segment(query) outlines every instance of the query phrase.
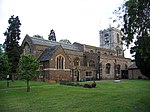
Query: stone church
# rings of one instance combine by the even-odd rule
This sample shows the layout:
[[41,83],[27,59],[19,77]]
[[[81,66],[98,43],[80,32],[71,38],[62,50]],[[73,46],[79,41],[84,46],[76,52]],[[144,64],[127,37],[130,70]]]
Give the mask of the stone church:
[[42,75],[37,78],[37,80],[52,81],[59,81],[63,80],[72,81],[96,80],[113,79],[117,76],[120,78],[126,78],[128,77],[127,68],[131,63],[130,59],[124,57],[123,46],[122,48],[121,41],[121,37],[120,32],[118,29],[114,28],[109,28],[99,32],[100,38],[100,47],[97,47],[89,45],[79,43],[75,42],[72,44],[68,44],[60,42],[57,42],[56,39],[55,32],[51,30],[51,32],[47,40],[42,37],[36,36],[30,37],[32,36],[26,35],[22,43],[23,51],[24,49],[24,54],[31,55],[35,56],[40,62],[40,68],[43,70]]

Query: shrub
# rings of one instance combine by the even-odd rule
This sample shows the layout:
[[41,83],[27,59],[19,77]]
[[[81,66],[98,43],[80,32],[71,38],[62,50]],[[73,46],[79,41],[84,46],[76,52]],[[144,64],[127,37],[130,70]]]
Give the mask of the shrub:
[[84,84],[83,87],[86,88],[95,88],[96,86],[95,80],[92,84]]
[[61,85],[74,86],[82,86],[80,83],[76,82],[63,81],[61,81],[60,84]]
[[138,76],[138,79],[142,79],[142,76]]

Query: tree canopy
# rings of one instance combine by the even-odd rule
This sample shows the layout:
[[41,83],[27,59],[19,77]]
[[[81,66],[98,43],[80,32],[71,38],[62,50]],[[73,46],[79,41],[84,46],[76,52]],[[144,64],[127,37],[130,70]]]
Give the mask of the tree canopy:
[[8,59],[11,66],[10,71],[11,69],[11,73],[16,73],[17,66],[19,61],[20,55],[22,52],[21,48],[19,44],[20,36],[20,31],[21,33],[20,28],[21,24],[18,16],[14,17],[14,15],[10,17],[8,21],[9,25],[9,26],[4,34],[5,37],[6,35],[6,38],[4,44],[4,49],[7,55],[8,55]]
[[51,33],[48,35],[48,40],[55,41],[56,41],[56,37],[55,32],[53,29],[49,32]]
[[43,39],[43,36],[42,36],[38,34],[32,36],[35,37]]
[[19,75],[20,73],[20,76],[23,76],[21,77],[27,81],[27,92],[31,91],[30,90],[29,81],[33,79],[35,77],[39,75],[40,75],[39,67],[39,63],[36,58],[30,55],[22,55],[19,61],[18,72]]
[[150,67],[150,0],[128,0],[120,7],[118,11],[115,12],[120,15],[122,11],[124,13],[122,17],[121,16],[117,16],[120,18],[118,19],[123,18],[123,28],[121,29],[123,36],[122,40],[123,39],[125,42],[125,43],[128,47],[133,41],[135,45],[134,47],[131,47],[131,52],[132,54],[135,53],[135,60],[136,64],[141,71],[143,75],[148,76],[146,77],[150,78],[150,71],[149,73]]
[[9,72],[10,68],[8,61],[8,58],[5,52],[3,52],[1,43],[0,46],[0,77],[6,79],[6,76],[9,74],[10,70]]
[[59,42],[61,43],[70,44],[72,43],[67,39],[61,39]]

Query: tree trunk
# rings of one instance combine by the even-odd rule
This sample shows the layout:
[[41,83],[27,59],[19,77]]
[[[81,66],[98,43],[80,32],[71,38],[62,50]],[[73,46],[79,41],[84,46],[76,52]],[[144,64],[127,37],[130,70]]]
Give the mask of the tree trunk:
[[27,80],[27,92],[30,92],[29,80]]
[[9,88],[9,80],[7,80],[7,88]]

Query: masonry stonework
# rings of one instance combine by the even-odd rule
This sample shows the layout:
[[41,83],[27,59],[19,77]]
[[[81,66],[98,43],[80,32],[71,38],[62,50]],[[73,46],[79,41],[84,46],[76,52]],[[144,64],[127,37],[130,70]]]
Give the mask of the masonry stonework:
[[[52,80],[58,81],[65,80],[75,81],[90,80],[110,79],[114,79],[116,74],[117,73],[118,73],[120,78],[124,78],[123,77],[122,75],[127,72],[125,72],[127,68],[131,63],[131,60],[127,58],[124,58],[123,55],[116,55],[116,51],[111,51],[108,49],[92,46],[78,43],[70,44],[59,43],[59,42],[47,40],[43,39],[44,38],[31,37],[27,34],[22,43],[22,46],[24,50],[24,54],[30,54],[36,57],[40,62],[40,66],[42,66],[43,70],[43,77],[42,75],[43,80],[47,81]],[[116,68],[117,64],[119,67],[116,73]],[[106,66],[109,65],[109,67]]]

